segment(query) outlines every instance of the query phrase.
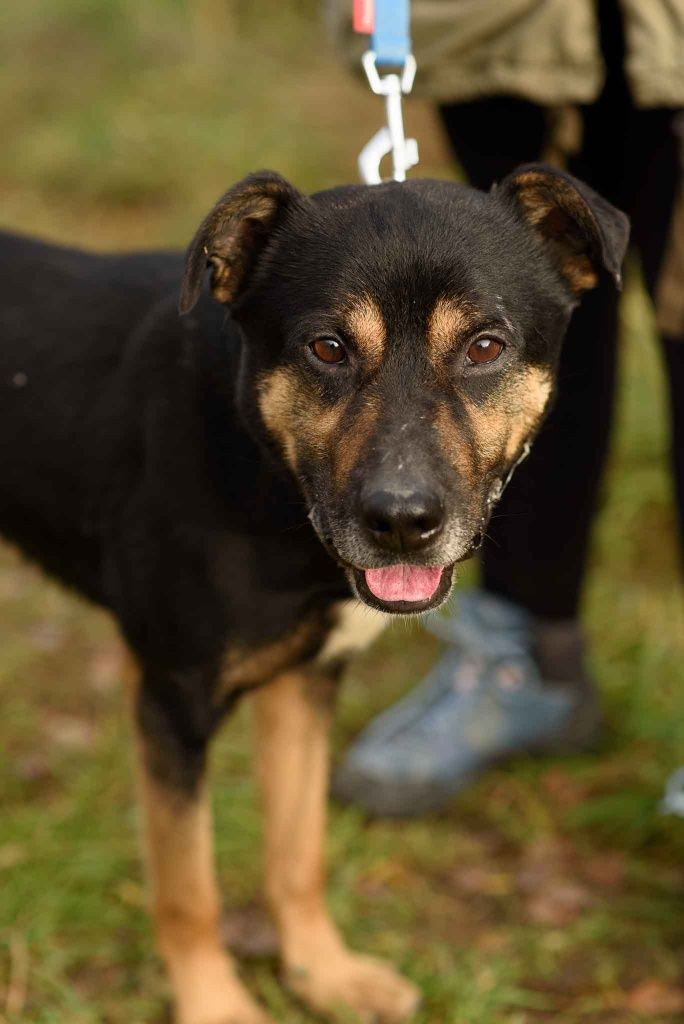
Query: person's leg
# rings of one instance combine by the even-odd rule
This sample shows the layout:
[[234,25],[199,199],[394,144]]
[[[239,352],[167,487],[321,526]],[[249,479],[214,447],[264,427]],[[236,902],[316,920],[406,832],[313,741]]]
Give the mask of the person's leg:
[[[684,162],[684,141],[677,130],[677,121],[682,115],[678,111],[660,109],[635,113],[634,145],[647,148],[652,157],[639,178],[630,183],[633,195],[632,208],[632,237],[640,256],[645,285],[652,298],[657,304],[661,273],[669,273],[664,264],[671,232],[682,224],[675,217],[675,205],[684,200],[682,173]],[[684,556],[684,332],[662,336],[661,340],[669,389],[672,432],[671,437],[671,458],[679,517],[680,545]],[[681,262],[675,269],[674,274],[682,273]],[[684,280],[677,285],[684,288]]]
[[539,105],[515,97],[501,96],[464,103],[444,104],[439,107],[439,113],[454,155],[473,187],[485,190],[523,163],[539,159],[544,149],[547,135],[547,111]]

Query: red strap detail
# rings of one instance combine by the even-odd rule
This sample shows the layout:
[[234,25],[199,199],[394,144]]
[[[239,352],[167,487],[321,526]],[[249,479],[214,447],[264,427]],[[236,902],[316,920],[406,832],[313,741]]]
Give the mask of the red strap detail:
[[353,28],[355,32],[365,34],[372,34],[374,31],[374,0],[353,0]]

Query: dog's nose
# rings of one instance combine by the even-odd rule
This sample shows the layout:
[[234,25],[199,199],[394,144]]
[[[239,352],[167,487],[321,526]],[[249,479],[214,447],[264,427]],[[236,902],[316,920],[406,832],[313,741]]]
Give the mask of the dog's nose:
[[416,492],[397,494],[383,489],[367,494],[362,501],[362,516],[364,524],[377,544],[391,551],[415,551],[426,546],[439,532],[443,525],[444,512],[441,500],[435,494]]

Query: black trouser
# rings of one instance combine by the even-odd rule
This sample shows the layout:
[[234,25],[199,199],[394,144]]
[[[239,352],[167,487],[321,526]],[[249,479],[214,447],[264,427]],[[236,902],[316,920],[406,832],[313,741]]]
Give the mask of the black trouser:
[[[494,514],[483,554],[484,586],[521,604],[537,616],[553,620],[577,615],[586,561],[589,536],[608,445],[614,398],[618,296],[608,283],[585,295],[571,322],[561,361],[558,400],[526,463],[520,467]],[[568,169],[628,214],[632,222],[632,242],[640,256],[646,287],[653,296],[663,256],[680,178],[681,145],[672,128],[676,111],[665,109],[637,110],[632,104],[622,72],[622,43],[619,23],[612,14],[602,18],[602,44],[609,72],[604,92],[595,104],[582,110],[584,129],[581,151],[569,161]],[[441,107],[442,118],[458,160],[474,186],[486,189],[521,163],[541,158],[547,132],[547,115],[544,108],[519,100],[504,97]],[[681,534],[684,539],[684,339],[662,338],[671,395],[674,467]]]

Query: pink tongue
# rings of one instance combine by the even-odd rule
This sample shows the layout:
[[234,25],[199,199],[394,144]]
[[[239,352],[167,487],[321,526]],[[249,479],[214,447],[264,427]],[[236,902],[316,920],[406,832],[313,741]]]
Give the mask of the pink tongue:
[[386,602],[404,601],[409,602],[417,602],[426,600],[433,596],[439,584],[442,573],[442,567],[424,567],[412,565],[401,564],[389,567],[365,570],[365,578],[368,588],[375,597]]

